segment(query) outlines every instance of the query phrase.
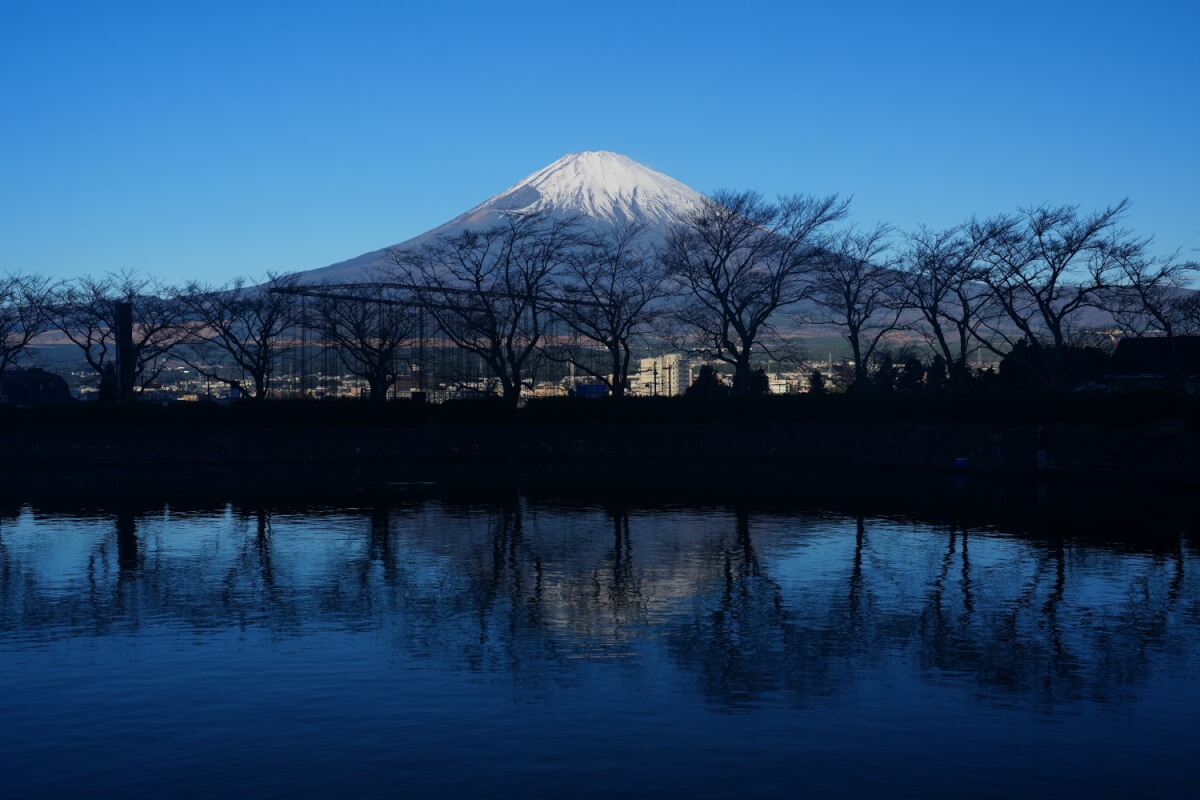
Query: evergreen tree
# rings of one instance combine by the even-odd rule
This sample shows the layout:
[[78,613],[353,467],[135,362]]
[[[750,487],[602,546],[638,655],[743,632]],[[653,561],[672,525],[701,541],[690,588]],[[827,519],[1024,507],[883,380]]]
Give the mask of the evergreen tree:
[[935,392],[945,390],[949,384],[949,371],[947,361],[941,354],[937,354],[932,359],[929,366],[926,371],[925,384],[926,390]]
[[914,393],[921,391],[925,383],[925,367],[917,358],[910,356],[903,361],[896,387],[898,391]]
[[686,396],[706,398],[722,397],[728,394],[728,388],[711,365],[704,365],[700,369],[696,379],[686,391]]
[[898,377],[896,367],[890,354],[885,354],[882,358],[874,374],[872,383],[876,391],[882,393],[891,393],[895,391]]

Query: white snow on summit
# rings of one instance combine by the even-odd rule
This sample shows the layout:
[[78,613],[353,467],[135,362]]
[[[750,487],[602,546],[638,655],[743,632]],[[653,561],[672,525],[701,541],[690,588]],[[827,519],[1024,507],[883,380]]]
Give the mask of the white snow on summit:
[[608,222],[638,221],[668,225],[679,220],[681,215],[698,204],[700,195],[682,183],[642,165],[623,155],[604,151],[594,151],[566,155],[474,209],[469,214],[487,210],[548,210],[554,213],[575,213],[593,220]]
[[665,237],[666,229],[699,204],[702,195],[682,183],[619,154],[603,151],[593,151],[566,155],[447,223],[397,245],[368,253],[346,261],[302,273],[301,280],[306,283],[363,281],[377,279],[392,266],[387,256],[388,250],[416,247],[436,236],[453,235],[470,228],[487,228],[500,222],[504,213],[516,211],[546,211],[557,217],[573,216],[590,225],[606,225],[629,221],[646,223],[648,237]]

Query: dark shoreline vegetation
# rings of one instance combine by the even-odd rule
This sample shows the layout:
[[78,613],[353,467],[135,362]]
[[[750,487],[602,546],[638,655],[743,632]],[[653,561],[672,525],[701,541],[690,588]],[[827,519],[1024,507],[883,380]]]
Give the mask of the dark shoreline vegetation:
[[0,432],[24,428],[157,428],[172,429],[359,427],[388,427],[424,424],[475,425],[607,424],[659,424],[673,422],[754,422],[925,423],[948,422],[981,425],[1045,424],[1054,423],[1126,427],[1150,422],[1175,421],[1200,430],[1200,397],[1165,391],[1135,392],[1036,392],[908,394],[805,394],[710,398],[687,396],[610,399],[537,398],[516,409],[499,398],[460,400],[436,404],[402,400],[373,404],[354,399],[286,399],[224,403],[187,402],[114,404],[82,403],[28,408],[0,405]]
[[[757,462],[812,469],[863,466],[1056,475],[1100,473],[1191,482],[1200,477],[1200,399],[1167,392],[1064,393],[897,395],[810,395],[709,398],[686,397],[609,400],[541,398],[516,409],[498,399],[426,404],[409,401],[375,404],[347,400],[105,405],[81,404],[36,408],[0,407],[0,432],[7,442],[4,472],[30,468],[108,465],[337,464],[488,464],[554,462],[629,463],[678,460],[680,467],[698,462],[712,468]],[[1048,469],[1035,470],[1039,442],[1048,452]]]

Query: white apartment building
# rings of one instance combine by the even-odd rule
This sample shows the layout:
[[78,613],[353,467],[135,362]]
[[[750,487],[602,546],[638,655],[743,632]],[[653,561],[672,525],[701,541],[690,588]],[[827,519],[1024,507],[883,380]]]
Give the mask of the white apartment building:
[[640,396],[672,396],[684,394],[691,381],[689,360],[683,354],[665,354],[656,357],[640,359],[639,370],[631,379],[631,387],[633,394]]

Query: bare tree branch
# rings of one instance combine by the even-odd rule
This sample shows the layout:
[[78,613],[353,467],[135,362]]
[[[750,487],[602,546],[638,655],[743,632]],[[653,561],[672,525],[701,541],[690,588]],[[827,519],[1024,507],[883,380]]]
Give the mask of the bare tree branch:
[[814,257],[810,280],[810,302],[812,310],[800,312],[799,321],[813,324],[838,326],[851,349],[855,373],[854,383],[859,389],[867,385],[869,362],[886,335],[896,330],[903,310],[903,284],[890,249],[891,228],[881,225],[870,231],[862,231],[852,228],[827,241]]
[[[1003,314],[1002,322],[984,324],[976,338],[980,343],[1002,356],[1016,351],[1021,362],[1047,386],[1059,386],[1074,321],[1083,309],[1099,306],[1106,293],[1120,278],[1121,264],[1144,257],[1147,240],[1134,238],[1129,232],[1116,227],[1130,205],[1127,200],[1092,214],[1080,214],[1077,206],[1023,208],[1016,216],[1001,215],[978,224],[987,243],[980,256],[986,268],[979,274]],[[1017,350],[1016,344],[1023,339],[1026,344]]]
[[646,226],[623,222],[602,233],[567,259],[564,275],[556,291],[564,301],[555,305],[555,312],[575,333],[603,348],[607,356],[607,370],[586,357],[576,347],[568,346],[564,349],[566,360],[606,385],[614,397],[622,397],[628,392],[630,363],[635,342],[646,335],[665,311],[659,303],[665,295],[665,272],[660,262],[641,245]]
[[[295,276],[270,273],[262,285],[248,285],[246,279],[238,278],[223,286],[210,286],[195,282],[188,284],[179,297],[189,316],[190,330],[184,357],[188,364],[208,378],[226,383],[244,392],[248,376],[254,399],[261,400],[267,397],[275,362],[290,344],[285,335],[298,321],[298,299],[296,295],[269,290],[278,287],[294,287],[298,281]],[[231,375],[225,365],[232,365],[238,374]]]
[[970,356],[984,345],[979,343],[980,331],[985,324],[996,319],[999,309],[986,285],[981,280],[980,255],[988,243],[989,230],[982,226],[969,224],[940,231],[923,228],[908,236],[906,245],[899,256],[901,300],[906,307],[918,313],[914,326],[942,357],[949,368],[951,381],[961,389],[967,376],[967,366]]
[[368,381],[371,400],[385,401],[388,389],[398,378],[397,356],[403,347],[413,339],[418,324],[417,310],[410,306],[385,301],[381,287],[379,302],[373,303],[366,299],[328,296],[319,298],[310,322],[327,346],[333,346],[349,373]]
[[184,310],[171,289],[133,272],[109,273],[101,279],[86,276],[59,287],[55,299],[53,324],[79,348],[90,367],[101,377],[114,364],[117,306],[122,303],[131,303],[133,316],[134,385],[142,391],[157,378],[185,337]]
[[41,276],[12,274],[0,277],[0,373],[15,365],[26,353],[32,340],[51,326],[51,305],[54,288],[49,279]]
[[504,399],[515,405],[519,400],[522,387],[532,387],[551,303],[547,296],[554,277],[564,270],[573,249],[583,242],[575,219],[559,219],[542,212],[507,215],[501,223],[485,230],[467,230],[454,236],[444,236],[412,251],[394,251],[390,254],[400,279],[408,283],[422,306],[455,345],[480,357],[500,383]]
[[769,339],[780,339],[772,321],[777,312],[804,299],[811,287],[806,280],[823,228],[845,216],[848,203],[833,196],[822,198],[807,196],[781,197],[777,203],[766,202],[758,192],[719,192],[704,200],[698,209],[672,230],[660,255],[669,273],[688,293],[687,300],[676,316],[689,333],[691,347],[734,366],[733,392],[744,395],[751,387],[751,358]]

